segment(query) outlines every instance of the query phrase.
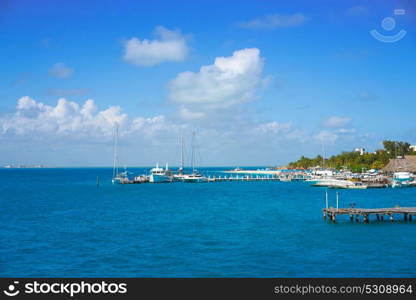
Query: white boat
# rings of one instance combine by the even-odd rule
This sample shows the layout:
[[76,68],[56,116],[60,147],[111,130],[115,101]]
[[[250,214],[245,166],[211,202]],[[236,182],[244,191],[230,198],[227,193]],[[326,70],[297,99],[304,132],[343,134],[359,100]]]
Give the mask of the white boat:
[[394,180],[403,181],[411,181],[413,179],[413,175],[409,172],[396,172],[393,174],[393,178]]
[[191,161],[192,173],[190,174],[184,174],[180,175],[180,180],[187,183],[197,183],[208,182],[208,178],[207,178],[202,175],[196,170],[194,166],[195,156],[195,132],[193,132],[192,139],[192,152]]
[[134,178],[133,182],[136,183],[145,183],[149,181],[149,177],[145,175],[141,175],[134,177]]
[[185,176],[184,171],[184,141],[182,133],[181,134],[181,138],[180,142],[181,148],[181,159],[180,166],[177,171],[177,172],[178,173],[173,175],[173,180],[178,181],[182,181],[184,176]]
[[173,181],[173,177],[172,172],[168,169],[168,165],[166,163],[166,168],[164,169],[159,167],[157,163],[156,166],[156,167],[151,169],[150,171],[149,182],[152,183],[160,183],[171,182]]
[[181,179],[183,182],[192,183],[198,183],[207,182],[208,180],[207,178],[203,176],[199,173],[197,172],[195,172],[191,174],[186,174],[181,177]]
[[119,172],[118,159],[118,141],[119,137],[118,134],[119,128],[117,122],[115,125],[114,141],[113,150],[113,170],[112,183],[115,184],[122,184],[127,183],[129,182],[128,173],[126,168],[124,172]]
[[320,179],[322,180],[312,181],[314,182],[310,185],[312,186],[319,187],[324,187],[341,188],[345,188],[349,185],[350,185],[354,184],[352,182],[347,180],[343,180],[332,178],[331,178]]
[[416,187],[416,180],[412,180],[414,181],[409,181],[404,184],[408,187]]
[[114,176],[112,180],[112,183],[115,184],[124,184],[129,182],[128,173],[129,172],[126,171],[119,173]]
[[393,180],[391,185],[393,188],[410,187],[416,187],[416,180],[410,181],[411,180],[403,181],[397,180]]
[[399,181],[393,180],[391,186],[393,188],[395,188],[402,187],[402,183]]
[[413,174],[409,172],[405,172],[401,171],[403,172],[395,172],[393,175],[392,186],[393,188],[402,187],[411,187],[415,186],[415,182],[416,182],[415,178]]
[[364,184],[361,182],[350,182],[353,183],[348,185],[344,188],[351,189],[367,189],[368,187],[368,185]]

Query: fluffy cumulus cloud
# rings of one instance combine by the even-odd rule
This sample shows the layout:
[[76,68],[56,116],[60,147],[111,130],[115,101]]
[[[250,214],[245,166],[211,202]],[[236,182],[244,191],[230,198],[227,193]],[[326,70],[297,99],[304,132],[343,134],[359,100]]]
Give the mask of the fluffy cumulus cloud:
[[282,141],[294,141],[298,143],[302,143],[307,142],[310,138],[310,134],[304,130],[296,127],[292,122],[288,122],[280,123],[276,121],[272,121],[268,122],[255,124],[247,124],[252,127],[248,131],[251,135],[266,139],[269,144],[273,141],[281,142]]
[[278,134],[283,132],[287,132],[289,130],[293,128],[292,123],[279,123],[275,121],[270,121],[272,122],[262,123],[260,124],[255,127],[254,128],[252,132],[258,134]]
[[97,111],[97,107],[92,99],[88,99],[81,107],[77,102],[68,101],[64,98],[60,98],[55,106],[46,105],[27,96],[19,98],[15,113],[0,120],[2,133],[14,133],[18,135],[22,135],[36,133],[43,133],[67,136],[72,134],[77,135],[111,135],[115,123],[124,124],[126,120],[127,116],[120,112],[120,108],[116,106],[112,106],[105,110]]
[[158,116],[150,118],[146,118],[140,117],[129,120],[127,114],[122,113],[120,107],[116,106],[111,106],[103,110],[99,110],[92,99],[88,99],[81,105],[75,102],[68,101],[64,98],[60,98],[55,106],[46,105],[27,96],[19,99],[17,104],[15,113],[4,117],[0,119],[0,133],[4,135],[7,134],[29,136],[32,134],[44,134],[50,137],[57,136],[62,136],[66,138],[75,138],[79,139],[95,137],[100,138],[105,138],[113,136],[115,123],[119,125],[121,130],[121,135],[130,134],[139,132],[145,135],[151,135],[158,131],[162,131],[171,126],[166,123],[164,116]]
[[62,62],[57,62],[59,63],[55,63],[49,70],[49,75],[52,77],[58,78],[62,79],[70,77],[73,73],[73,69],[72,69],[68,67]]
[[[15,112],[0,118],[0,140],[11,149],[8,157],[19,158],[25,157],[25,152],[21,152],[22,145],[28,145],[39,150],[31,154],[35,160],[40,159],[35,155],[41,150],[52,155],[53,147],[61,147],[55,159],[57,163],[62,163],[62,157],[73,156],[69,160],[76,164],[81,162],[89,164],[100,161],[103,165],[111,159],[111,147],[115,124],[119,124],[121,138],[124,151],[122,157],[131,164],[148,164],[163,160],[172,161],[179,148],[178,139],[182,131],[189,136],[193,127],[192,122],[182,121],[162,115],[149,117],[127,116],[118,105],[100,109],[91,98],[80,104],[60,97],[55,105],[48,105],[26,96],[18,100]],[[198,143],[203,157],[202,164],[239,164],[243,163],[260,164],[284,163],[288,157],[294,159],[303,154],[302,149],[312,143],[320,149],[320,143],[331,144],[347,143],[351,145],[355,140],[355,129],[331,128],[317,133],[297,127],[291,122],[280,122],[273,120],[266,122],[253,121],[249,118],[225,118],[219,122],[205,122],[203,126],[197,127]],[[194,112],[188,111],[190,119],[202,117]],[[74,148],[78,149],[79,158],[70,153]],[[100,156],[100,160],[96,160],[95,155],[104,151]],[[46,156],[42,158],[46,163],[51,160]],[[84,160],[84,156],[89,158]]]
[[180,31],[175,31],[167,29],[159,25],[155,30],[155,34],[157,35],[157,39],[151,40],[145,39],[141,40],[136,37],[134,37],[126,41],[124,47],[124,60],[139,66],[151,66],[167,61],[183,61],[187,55],[188,51],[188,47],[185,38]]
[[332,116],[325,121],[324,124],[327,127],[334,128],[338,128],[347,126],[351,124],[351,118],[345,117],[336,116]]
[[233,52],[233,56],[227,57],[217,57],[212,65],[202,66],[198,72],[185,71],[179,74],[169,83],[170,99],[181,106],[180,111],[183,118],[188,119],[195,119],[204,117],[209,113],[215,110],[229,108],[239,103],[250,101],[256,99],[256,92],[261,81],[261,75],[263,67],[263,59],[261,58],[259,49],[255,48],[250,48]]
[[336,133],[332,131],[328,130],[322,130],[314,136],[316,140],[322,143],[329,144],[333,144],[339,137],[340,136]]
[[276,14],[264,16],[260,18],[238,23],[239,27],[250,29],[256,29],[271,30],[280,28],[284,28],[297,26],[303,24],[307,19],[305,15],[301,13],[297,13],[293,14]]

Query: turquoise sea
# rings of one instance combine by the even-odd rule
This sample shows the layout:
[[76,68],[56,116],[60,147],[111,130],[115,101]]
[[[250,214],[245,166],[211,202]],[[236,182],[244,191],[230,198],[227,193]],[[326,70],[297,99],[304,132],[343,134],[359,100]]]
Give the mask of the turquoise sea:
[[[336,224],[323,220],[324,189],[311,187],[302,182],[226,182],[191,184],[187,183],[111,185],[111,168],[66,168],[60,169],[0,169],[0,277],[416,277],[416,220],[410,223],[397,216],[394,223],[371,220],[370,224],[350,223],[348,217],[339,218]],[[340,207],[354,203],[359,207],[416,206],[416,188],[395,189],[340,190]],[[335,190],[329,190],[330,204],[335,206]],[[210,168],[199,171],[211,173],[221,168]],[[148,169],[129,169],[135,173],[144,173]],[[96,188],[96,176],[100,176],[101,186]]]

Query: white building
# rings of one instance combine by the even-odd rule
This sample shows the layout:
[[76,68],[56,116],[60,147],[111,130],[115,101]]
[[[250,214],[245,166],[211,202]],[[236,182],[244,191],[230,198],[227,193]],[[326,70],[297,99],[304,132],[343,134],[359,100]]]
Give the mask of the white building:
[[354,152],[359,152],[361,156],[362,155],[365,153],[365,149],[363,148],[356,148],[355,147]]
[[411,149],[409,150],[416,151],[416,145],[411,145],[409,148]]

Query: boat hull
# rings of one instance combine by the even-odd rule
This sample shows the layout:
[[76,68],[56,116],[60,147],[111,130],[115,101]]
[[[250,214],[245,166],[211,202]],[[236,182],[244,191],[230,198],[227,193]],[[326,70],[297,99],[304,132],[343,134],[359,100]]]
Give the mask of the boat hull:
[[151,174],[149,177],[149,182],[152,183],[161,183],[172,182],[172,177],[170,176],[159,174]]
[[185,178],[187,179],[182,179],[183,182],[190,183],[200,183],[207,182],[207,179],[203,179],[199,178],[197,179],[193,179]]
[[188,183],[201,183],[206,182],[209,180],[205,177],[201,176],[186,176],[186,175],[181,178],[181,181]]

